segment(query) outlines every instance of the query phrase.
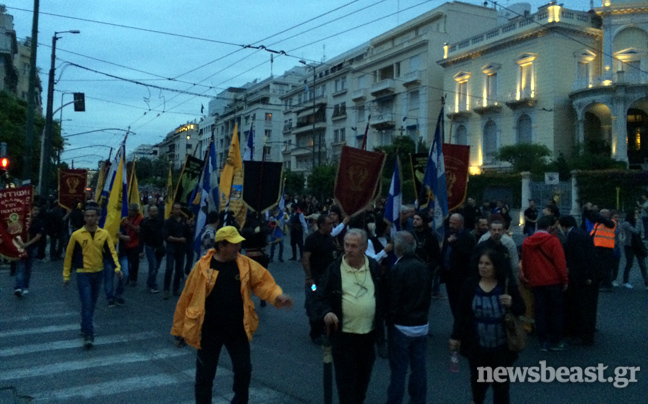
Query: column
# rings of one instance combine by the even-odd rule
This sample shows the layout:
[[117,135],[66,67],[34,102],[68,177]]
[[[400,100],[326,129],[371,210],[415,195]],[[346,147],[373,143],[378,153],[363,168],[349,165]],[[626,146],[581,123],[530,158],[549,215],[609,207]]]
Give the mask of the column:
[[578,187],[577,176],[580,172],[580,170],[574,170],[570,172],[571,176],[571,207],[570,214],[576,218],[578,224],[582,221],[580,219],[581,215],[581,207],[579,201],[579,191]]
[[519,213],[519,220],[520,226],[524,221],[524,212],[526,205],[527,207],[528,201],[532,198],[531,191],[531,173],[526,171],[521,173],[522,178],[521,185],[521,205]]

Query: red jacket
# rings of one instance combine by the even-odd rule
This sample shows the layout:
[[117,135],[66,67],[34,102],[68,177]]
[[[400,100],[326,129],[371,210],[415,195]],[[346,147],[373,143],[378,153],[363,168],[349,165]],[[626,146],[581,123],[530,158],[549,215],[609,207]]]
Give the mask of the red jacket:
[[544,286],[561,284],[568,285],[568,279],[565,256],[559,239],[555,236],[551,235],[545,231],[539,231],[530,236],[525,239],[522,246],[522,263],[524,274],[528,281],[530,287]]

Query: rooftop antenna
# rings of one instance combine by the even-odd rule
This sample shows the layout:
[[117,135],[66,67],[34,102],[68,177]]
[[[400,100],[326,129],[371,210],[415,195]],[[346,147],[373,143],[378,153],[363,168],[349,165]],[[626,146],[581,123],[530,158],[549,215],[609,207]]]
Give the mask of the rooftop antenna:
[[323,44],[323,50],[322,63],[324,63],[326,61],[325,44]]
[[271,66],[270,72],[270,76],[273,77],[273,55],[271,52],[270,57],[270,68]]

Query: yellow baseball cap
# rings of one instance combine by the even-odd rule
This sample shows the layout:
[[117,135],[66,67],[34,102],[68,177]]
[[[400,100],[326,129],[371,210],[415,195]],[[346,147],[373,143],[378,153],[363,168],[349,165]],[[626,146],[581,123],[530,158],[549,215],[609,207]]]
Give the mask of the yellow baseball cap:
[[224,240],[230,242],[228,243],[236,244],[240,243],[245,240],[239,233],[235,226],[224,226],[216,232],[215,239],[215,243]]

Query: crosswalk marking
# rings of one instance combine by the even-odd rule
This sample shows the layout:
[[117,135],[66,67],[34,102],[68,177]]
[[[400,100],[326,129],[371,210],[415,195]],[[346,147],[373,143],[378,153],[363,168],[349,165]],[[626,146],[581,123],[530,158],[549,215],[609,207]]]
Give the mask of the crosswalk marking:
[[71,324],[50,326],[39,327],[33,328],[26,328],[10,331],[0,332],[0,338],[19,336],[24,335],[46,333],[63,331],[76,330],[80,330],[80,323]]
[[24,316],[17,316],[0,319],[0,323],[3,322],[9,322],[14,323],[20,321],[31,321],[35,319],[59,318],[64,317],[74,316],[78,316],[81,314],[78,312],[64,312],[62,313],[42,314],[38,315],[38,314],[34,315]]
[[0,381],[10,380],[56,374],[71,371],[81,370],[91,368],[102,367],[132,363],[150,361],[182,356],[190,353],[190,351],[173,349],[167,352],[147,353],[143,354],[139,353],[104,356],[76,361],[63,362],[42,366],[23,369],[16,369],[0,372]]
[[75,398],[84,398],[88,399],[103,396],[112,395],[118,393],[125,393],[133,391],[140,391],[145,388],[150,388],[182,383],[188,381],[166,374],[158,374],[160,375],[145,376],[129,378],[94,384],[88,384],[82,386],[45,392],[32,395],[35,402],[52,401],[58,402]]
[[[80,340],[63,340],[37,344],[25,345],[3,349],[0,349],[0,357],[4,357],[41,352],[47,352],[57,350],[79,348],[81,344]],[[143,340],[155,337],[157,334],[153,332],[143,332],[139,333],[103,336],[100,338],[96,339],[94,345],[103,345],[126,342],[130,341]]]

